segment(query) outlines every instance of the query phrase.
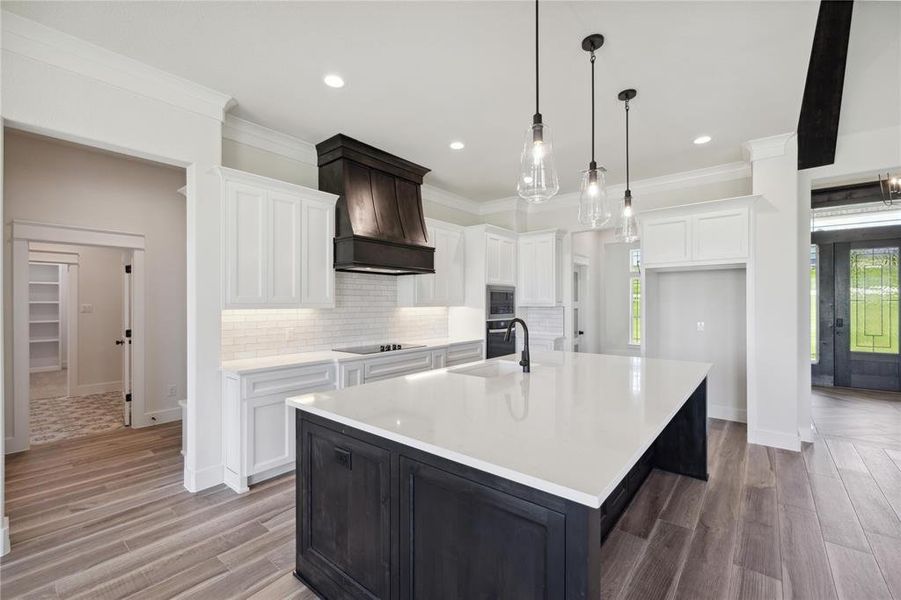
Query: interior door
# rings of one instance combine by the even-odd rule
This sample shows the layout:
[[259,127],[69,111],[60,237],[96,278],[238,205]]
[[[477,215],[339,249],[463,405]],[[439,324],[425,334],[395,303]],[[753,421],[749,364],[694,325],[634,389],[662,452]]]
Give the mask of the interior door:
[[899,257],[901,250],[901,238],[836,243],[834,248],[835,325],[835,365],[834,378],[836,386],[901,391],[901,356],[899,350]]
[[132,341],[132,269],[130,256],[126,253],[123,257],[122,282],[122,335],[115,343],[120,346],[122,354],[122,387],[123,409],[123,420],[126,427],[131,425],[131,381]]
[[585,290],[586,269],[583,265],[575,264],[573,271],[573,333],[573,352],[578,352],[582,351],[582,344],[584,333],[584,323],[583,325],[584,313],[583,309]]

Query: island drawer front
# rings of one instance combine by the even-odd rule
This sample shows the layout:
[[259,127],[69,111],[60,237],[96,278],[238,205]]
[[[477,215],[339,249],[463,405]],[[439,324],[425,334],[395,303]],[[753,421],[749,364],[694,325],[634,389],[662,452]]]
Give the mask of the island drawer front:
[[447,358],[446,362],[447,366],[453,366],[459,364],[481,360],[482,358],[482,342],[449,346],[447,349]]
[[278,369],[261,373],[255,373],[243,376],[243,397],[248,399],[285,393],[300,394],[307,392],[337,389],[337,369],[334,363],[323,364],[310,366]]
[[[565,578],[566,517],[561,513],[401,455],[400,460],[400,598],[513,598],[524,600],[566,597]],[[473,577],[473,573],[491,572],[491,577]]]
[[[328,597],[344,597],[380,599],[391,598],[391,524],[392,484],[390,451],[332,430],[299,420],[302,436],[298,450],[306,466],[306,473],[302,477],[298,508],[298,558],[324,577],[321,581],[309,581]],[[344,593],[329,593],[337,581]],[[350,595],[345,594],[348,589],[356,590]]]
[[431,350],[387,358],[382,358],[364,362],[364,382],[370,382],[432,369],[433,361]]

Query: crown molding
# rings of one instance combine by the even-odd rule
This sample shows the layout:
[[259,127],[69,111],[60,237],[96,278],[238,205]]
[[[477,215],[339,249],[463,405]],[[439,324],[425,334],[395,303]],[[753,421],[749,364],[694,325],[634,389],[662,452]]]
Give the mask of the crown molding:
[[747,158],[752,162],[764,159],[777,157],[784,155],[787,142],[796,134],[793,132],[773,136],[751,140],[743,144],[743,150]]
[[314,167],[318,166],[318,156],[314,144],[301,139],[237,117],[228,113],[225,118],[222,130],[223,138],[283,156]]
[[[751,167],[749,163],[741,161],[737,161],[700,169],[638,180],[631,182],[631,188],[635,196],[652,193],[659,193],[679,189],[751,177]],[[532,213],[538,213],[555,210],[562,208],[574,208],[579,206],[579,192],[571,192],[564,194],[560,194],[547,203],[527,206],[527,212]],[[608,186],[607,191],[608,196],[616,198],[622,196],[625,191],[625,183]]]
[[11,53],[80,75],[220,121],[224,120],[226,111],[236,103],[232,97],[161,70],[7,11],[2,11],[2,51]]
[[454,209],[459,210],[476,215],[480,214],[480,203],[440,188],[427,184],[422,184],[421,189],[422,199],[430,202]]

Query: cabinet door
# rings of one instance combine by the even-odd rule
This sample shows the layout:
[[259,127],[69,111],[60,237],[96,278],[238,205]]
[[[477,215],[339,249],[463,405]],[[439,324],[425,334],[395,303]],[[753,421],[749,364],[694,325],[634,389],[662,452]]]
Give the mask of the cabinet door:
[[463,231],[447,231],[445,242],[446,247],[444,254],[447,273],[445,278],[447,289],[445,300],[447,306],[462,306],[465,302],[465,243]]
[[295,429],[293,415],[294,409],[285,404],[286,396],[281,394],[246,400],[244,404],[245,415],[244,416],[246,449],[244,471],[246,477],[291,463],[295,460]]
[[303,492],[298,495],[300,513],[298,520],[298,563],[307,562],[312,568],[310,572],[323,578],[310,582],[325,595],[337,598],[392,598],[391,581],[391,456],[389,451],[328,429],[301,420],[303,465],[299,482]]
[[425,350],[417,352],[408,353],[397,356],[368,360],[364,362],[364,382],[371,382],[429,370],[433,368],[431,351]]
[[486,237],[486,279],[487,283],[500,283],[501,276],[500,255],[500,249],[501,239],[497,236],[489,234]]
[[473,342],[473,343],[453,345],[447,348],[446,357],[446,362],[447,366],[451,366],[481,360],[482,358],[482,342]]
[[300,245],[301,227],[301,201],[299,197],[284,192],[269,192],[269,258],[268,303],[274,305],[299,306],[301,301],[301,249]]
[[333,257],[333,247],[335,211],[333,206],[304,199],[303,206],[302,233],[302,289],[301,304],[305,307],[335,307],[335,277]]
[[486,279],[488,284],[516,285],[516,243],[514,239],[504,236],[492,234],[487,234],[486,245]]
[[268,271],[269,249],[268,204],[265,192],[257,188],[233,182],[227,182],[225,190],[225,285],[226,295],[224,304],[226,308],[259,305],[264,305],[268,295]]
[[402,456],[400,460],[400,554],[400,598],[454,599],[459,598],[515,598],[519,600],[540,600],[565,597],[565,515],[520,498]]
[[647,221],[642,225],[641,246],[643,264],[648,265],[687,262],[691,257],[689,241],[691,233],[690,221],[688,217],[674,217],[674,218]]
[[340,375],[339,381],[341,389],[362,384],[364,380],[363,377],[363,361],[353,361],[351,362],[342,362],[339,367]]
[[747,209],[739,209],[698,215],[693,217],[691,229],[693,239],[692,256],[693,260],[715,260],[735,258],[747,258],[748,254],[749,222]]

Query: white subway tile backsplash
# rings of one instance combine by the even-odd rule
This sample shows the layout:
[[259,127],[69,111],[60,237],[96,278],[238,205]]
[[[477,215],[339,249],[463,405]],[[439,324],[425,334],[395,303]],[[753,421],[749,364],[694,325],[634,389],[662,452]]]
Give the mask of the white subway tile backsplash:
[[562,306],[560,307],[520,307],[517,312],[517,316],[526,321],[531,332],[538,334],[543,334],[564,335],[564,310]]
[[338,272],[336,276],[336,307],[332,309],[295,309],[227,310],[222,313],[221,360],[228,360],[325,350],[344,345],[386,342],[404,342],[410,340],[446,337],[448,329],[447,309],[443,307],[415,308],[396,306],[397,290],[397,278],[370,274]]

